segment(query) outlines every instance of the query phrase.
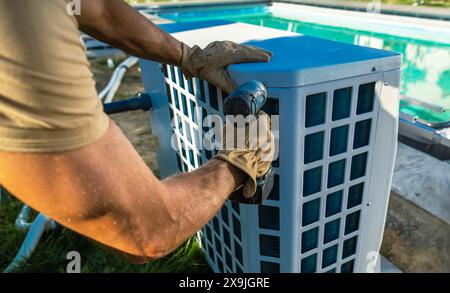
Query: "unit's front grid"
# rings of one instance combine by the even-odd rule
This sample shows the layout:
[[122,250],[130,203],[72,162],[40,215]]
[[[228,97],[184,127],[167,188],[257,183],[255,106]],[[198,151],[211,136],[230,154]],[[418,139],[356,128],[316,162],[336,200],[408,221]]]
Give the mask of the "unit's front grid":
[[[172,145],[176,151],[179,172],[188,172],[194,170],[215,155],[215,150],[207,150],[201,146],[203,136],[210,128],[203,128],[203,121],[209,115],[221,115],[223,102],[225,95],[221,90],[199,79],[186,80],[182,74],[180,68],[171,66],[163,66],[169,103],[173,134]],[[240,205],[227,201],[218,214],[198,233],[208,262],[215,272],[244,272],[244,259],[241,228]]]
[[[302,154],[300,185],[302,189],[295,194],[280,194],[280,186],[290,183],[280,178],[280,171],[284,164],[278,160],[273,164],[276,173],[274,187],[265,205],[252,207],[258,215],[256,225],[247,228],[258,231],[258,239],[244,243],[241,225],[248,225],[239,204],[227,201],[221,210],[199,233],[206,258],[215,272],[246,272],[249,262],[258,262],[259,272],[279,272],[281,263],[280,244],[283,240],[280,234],[280,215],[285,207],[299,201],[297,216],[290,224],[299,229],[300,236],[297,254],[290,256],[298,259],[298,272],[354,272],[361,241],[359,240],[361,223],[364,214],[365,196],[368,189],[372,156],[371,148],[374,142],[373,129],[377,123],[378,104],[377,99],[381,89],[380,74],[370,75],[304,87],[300,96],[289,98],[301,99],[302,120],[301,131],[291,135],[301,140],[299,152]],[[198,79],[186,80],[178,67],[163,66],[174,136],[172,143],[175,149],[180,173],[194,170],[213,156],[216,152],[205,150],[200,144],[207,129],[202,126],[203,119],[212,114],[222,116],[222,106],[225,95],[221,90]],[[284,116],[279,111],[279,99],[269,98],[264,110],[270,114]],[[248,251],[255,248],[248,246],[258,240],[259,255],[250,259]],[[301,200],[294,201],[296,196]]]
[[300,250],[301,258],[299,267],[301,272],[353,272],[358,261],[357,257],[360,247],[360,230],[364,215],[365,197],[367,193],[371,176],[369,167],[372,161],[372,150],[375,138],[373,128],[377,125],[378,107],[378,97],[381,89],[380,74],[368,75],[370,76],[357,77],[305,87],[301,92],[303,116],[300,137],[300,151],[302,155],[301,172],[301,195],[298,219],[301,223]]

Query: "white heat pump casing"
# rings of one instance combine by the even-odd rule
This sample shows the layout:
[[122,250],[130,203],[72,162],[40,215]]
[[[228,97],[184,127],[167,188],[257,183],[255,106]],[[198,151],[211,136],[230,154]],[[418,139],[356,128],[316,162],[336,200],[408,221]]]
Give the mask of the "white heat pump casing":
[[[285,272],[299,272],[305,269],[303,263],[306,258],[313,259],[315,264],[314,272],[341,271],[368,272],[373,271],[382,239],[397,144],[398,102],[401,55],[400,54],[312,38],[288,32],[240,23],[229,23],[216,26],[190,30],[173,34],[176,38],[190,45],[198,44],[202,47],[215,40],[228,40],[260,46],[274,53],[272,61],[266,64],[237,64],[229,67],[230,76],[239,84],[255,79],[264,82],[267,86],[269,97],[278,101],[279,117],[279,166],[274,168],[279,180],[279,200],[267,200],[264,206],[279,209],[278,229],[261,228],[260,207],[240,204],[238,213],[228,201],[224,209],[200,232],[208,262],[215,272],[259,272],[268,266],[276,271]],[[195,131],[202,132],[201,125],[195,125],[190,103],[207,110],[208,114],[222,114],[223,92],[215,91],[215,107],[211,107],[210,86],[196,79],[191,83],[180,75],[179,69],[168,65],[165,78],[156,63],[140,60],[145,88],[152,96],[153,107],[152,126],[159,139],[158,161],[162,178],[174,174],[179,168],[176,156],[179,152],[183,171],[190,171],[198,167],[206,159],[205,152],[189,142]],[[307,100],[320,93],[325,93],[325,119],[323,123],[306,127]],[[350,112],[348,117],[333,121],[333,102],[335,90],[351,88]],[[323,141],[322,158],[306,163],[305,153],[306,137],[320,134]],[[359,86],[374,83],[373,107],[371,111],[357,114]],[[321,168],[320,191],[305,196],[303,179],[306,171]],[[335,155],[330,155],[332,130],[347,129],[346,151]],[[303,207],[319,199],[319,220],[303,225]],[[278,257],[263,255],[261,235],[279,239]],[[329,187],[328,169],[336,166],[345,166],[343,183]],[[340,212],[327,217],[327,199],[332,194],[342,192]],[[365,158],[364,176],[350,180],[354,156]],[[317,229],[317,240],[315,247],[303,253],[302,234]],[[347,209],[350,187],[363,186],[361,202],[357,205]],[[364,137],[369,130],[367,145],[353,149],[356,128],[361,129],[361,125],[370,125],[362,132]],[[339,237],[324,244],[325,231],[331,222],[339,223]],[[357,229],[347,234],[346,222],[357,213]],[[329,260],[330,250],[336,255],[336,261],[322,268],[323,262]],[[190,160],[182,145],[187,149],[193,149],[194,160]],[[234,218],[239,221],[240,239],[233,224]],[[172,130],[178,151],[174,151],[171,146]],[[174,131],[170,124],[170,111],[175,118]],[[342,254],[348,254],[349,247],[355,251],[343,259]],[[169,89],[169,98],[165,94],[164,81]],[[205,102],[200,100],[202,86]],[[209,230],[210,240],[205,236]],[[327,260],[323,260],[326,249]]]

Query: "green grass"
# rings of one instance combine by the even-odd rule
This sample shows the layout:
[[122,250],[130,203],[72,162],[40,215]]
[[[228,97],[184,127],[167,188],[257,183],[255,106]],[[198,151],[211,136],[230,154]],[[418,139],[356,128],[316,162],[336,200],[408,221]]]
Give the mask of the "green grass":
[[[134,265],[127,262],[118,256],[103,249],[97,244],[67,229],[60,227],[55,230],[45,232],[31,258],[19,267],[15,272],[66,272],[67,261],[66,256],[69,251],[78,251],[81,256],[81,272],[134,272],[138,273],[157,272],[210,272],[196,238],[192,238],[170,255],[143,265]],[[10,196],[4,194],[0,208],[0,270],[3,271],[14,258],[26,234],[17,230],[14,223],[16,217],[20,210],[22,203]]]

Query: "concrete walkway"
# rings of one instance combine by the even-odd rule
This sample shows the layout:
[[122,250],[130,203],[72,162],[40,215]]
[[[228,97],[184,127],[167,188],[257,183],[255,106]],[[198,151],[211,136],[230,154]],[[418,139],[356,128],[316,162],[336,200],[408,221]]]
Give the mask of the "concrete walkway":
[[[386,4],[382,3],[380,8],[381,8],[380,14],[390,14],[406,16],[425,18],[437,19],[442,20],[446,20],[450,21],[450,9],[444,8],[422,6],[402,5]],[[297,3],[307,5],[322,7],[342,9],[348,10],[363,11],[367,11],[368,2],[359,2],[336,0],[280,0],[275,2]]]
[[450,161],[441,161],[422,152],[401,143],[399,143],[398,148],[391,190],[395,193],[425,210],[449,224],[450,224]]

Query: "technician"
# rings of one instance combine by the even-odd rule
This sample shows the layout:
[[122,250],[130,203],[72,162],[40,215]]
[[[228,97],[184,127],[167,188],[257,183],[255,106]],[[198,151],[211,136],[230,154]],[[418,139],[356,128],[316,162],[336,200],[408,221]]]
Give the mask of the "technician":
[[[255,149],[224,150],[197,170],[160,181],[156,178],[115,123],[104,114],[80,37],[79,30],[135,56],[181,67],[186,78],[199,77],[229,92],[237,86],[225,70],[229,64],[247,62],[268,62],[272,54],[267,51],[226,41],[213,42],[204,49],[185,45],[161,30],[122,0],[81,0],[81,15],[73,16],[67,13],[68,0],[0,0],[0,184],[19,199],[34,209],[45,214],[59,223],[123,255],[130,261],[140,263],[166,255],[190,237],[214,216],[232,191],[244,185],[245,196],[251,197],[255,191],[255,178],[269,170],[270,162],[260,159],[273,149],[273,141],[269,139]],[[270,133],[270,122],[266,120],[264,131]]]

